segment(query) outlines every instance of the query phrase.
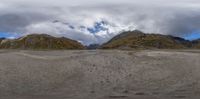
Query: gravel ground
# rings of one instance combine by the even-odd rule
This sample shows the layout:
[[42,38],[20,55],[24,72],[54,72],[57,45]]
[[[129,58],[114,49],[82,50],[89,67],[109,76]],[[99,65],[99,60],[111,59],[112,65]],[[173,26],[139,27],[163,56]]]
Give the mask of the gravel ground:
[[161,50],[128,51],[112,50],[99,50],[65,51],[35,51],[13,50],[0,50],[0,99],[200,99],[200,51],[196,50]]

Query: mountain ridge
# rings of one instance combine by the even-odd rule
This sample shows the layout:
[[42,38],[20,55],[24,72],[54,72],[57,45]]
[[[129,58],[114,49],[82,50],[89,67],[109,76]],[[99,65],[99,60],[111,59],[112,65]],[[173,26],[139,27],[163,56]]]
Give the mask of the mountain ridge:
[[136,31],[126,31],[119,34],[115,36],[107,42],[101,45],[97,44],[92,44],[87,46],[83,45],[77,41],[64,37],[54,37],[50,35],[46,34],[30,34],[16,39],[12,39],[0,38],[0,49],[200,49],[200,39],[190,41],[180,37],[176,37],[171,35],[153,34],[145,33],[138,30],[134,30]]
[[124,32],[114,37],[106,43],[102,44],[101,49],[131,49],[129,48],[138,49],[183,49],[192,48],[192,42],[188,40],[186,40],[182,38],[169,35],[155,34],[146,34],[138,30],[134,30],[136,31],[130,31]]

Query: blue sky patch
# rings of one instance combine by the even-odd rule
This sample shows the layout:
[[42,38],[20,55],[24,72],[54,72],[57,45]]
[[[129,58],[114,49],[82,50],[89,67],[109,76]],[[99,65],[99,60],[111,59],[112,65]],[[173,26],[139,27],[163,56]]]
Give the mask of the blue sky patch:
[[104,21],[100,21],[102,22],[96,22],[94,26],[95,27],[87,28],[87,29],[89,32],[94,34],[100,32],[100,31],[104,31],[109,30],[103,26],[106,24]]
[[188,40],[192,40],[199,39],[200,37],[200,33],[193,33],[186,35],[184,38]]
[[8,33],[0,32],[0,38],[14,38],[12,37],[16,38],[20,36],[16,33]]

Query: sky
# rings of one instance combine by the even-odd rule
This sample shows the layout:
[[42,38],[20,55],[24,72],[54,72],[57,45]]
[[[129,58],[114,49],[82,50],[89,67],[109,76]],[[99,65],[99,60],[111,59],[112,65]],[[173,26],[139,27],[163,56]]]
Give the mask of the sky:
[[146,33],[156,33],[181,37],[183,37],[190,40],[195,39],[200,37],[200,28],[200,0],[0,0],[0,37],[14,38],[34,33],[45,33],[53,36],[60,37],[62,36],[76,40],[86,45],[96,43],[102,44],[121,32],[126,31],[140,30]]
[[186,35],[182,38],[184,38],[188,40],[192,40],[190,41],[195,40],[196,40],[200,38],[200,32],[193,32],[195,33],[190,33],[190,35]]

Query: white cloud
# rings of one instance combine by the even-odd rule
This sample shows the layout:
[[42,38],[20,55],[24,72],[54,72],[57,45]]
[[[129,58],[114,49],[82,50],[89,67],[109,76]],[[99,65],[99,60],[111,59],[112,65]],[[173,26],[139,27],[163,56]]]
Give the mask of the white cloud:
[[[30,33],[45,33],[56,36],[65,36],[69,38],[77,40],[85,44],[98,43],[102,43],[108,40],[122,31],[125,31],[137,29],[150,33],[152,32],[156,33],[169,34],[177,36],[182,36],[191,32],[199,30],[200,24],[197,20],[200,20],[200,0],[108,0],[106,1],[100,0],[39,0],[0,0],[0,32],[18,32],[24,35]],[[90,33],[87,28],[94,28],[96,23],[101,21],[107,22],[100,27],[106,28],[106,30],[97,31],[94,33]]]

